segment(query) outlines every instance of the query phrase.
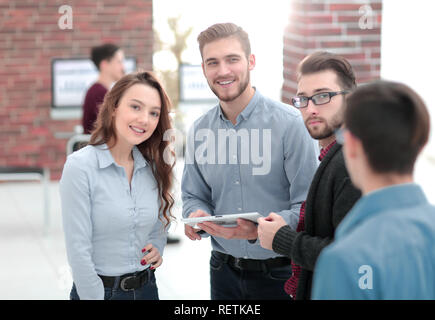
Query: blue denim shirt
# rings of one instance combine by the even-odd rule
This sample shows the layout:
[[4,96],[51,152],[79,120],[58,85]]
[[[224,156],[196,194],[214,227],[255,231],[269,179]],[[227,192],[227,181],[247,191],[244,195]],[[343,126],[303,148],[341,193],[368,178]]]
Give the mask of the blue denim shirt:
[[[187,217],[199,208],[212,215],[230,214],[256,211],[265,216],[272,212],[280,214],[292,228],[296,229],[298,223],[300,204],[305,200],[312,179],[318,164],[315,146],[304,125],[300,112],[290,106],[274,101],[263,96],[256,90],[253,98],[237,118],[235,126],[223,115],[219,104],[197,120],[189,132],[182,183],[183,217]],[[278,255],[261,247],[258,241],[252,244],[245,240],[228,240],[218,237],[212,237],[212,249],[238,257],[256,259],[267,259]]]
[[429,204],[421,188],[415,184],[402,184],[381,189],[368,194],[359,200],[337,228],[334,241],[321,252],[315,267],[313,280],[312,299],[385,299],[389,300],[408,299],[435,299],[435,207]]
[[166,239],[167,231],[164,227],[164,223],[159,219],[159,203],[157,186],[149,165],[137,148],[133,147],[134,171],[130,187],[124,168],[116,164],[106,145],[99,146],[88,146],[70,155],[65,164],[60,182],[60,189],[63,223],[68,260],[72,270],[73,279],[81,299],[104,299],[104,290],[102,282],[98,275],[115,276],[142,270],[150,265],[142,266],[140,262],[144,255],[141,251],[147,243],[152,243],[162,255]]

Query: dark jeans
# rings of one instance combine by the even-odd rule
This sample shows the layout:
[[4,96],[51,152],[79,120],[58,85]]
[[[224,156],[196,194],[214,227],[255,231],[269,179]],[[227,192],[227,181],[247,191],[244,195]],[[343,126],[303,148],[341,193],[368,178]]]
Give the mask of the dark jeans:
[[[158,291],[156,284],[156,279],[153,271],[149,271],[149,278],[148,282],[144,284],[141,288],[134,290],[128,291],[124,291],[119,287],[112,288],[104,287],[105,294],[104,295],[104,300],[159,300]],[[80,300],[76,288],[74,283],[70,295],[70,300]]]
[[249,271],[231,267],[212,251],[210,262],[210,273],[211,295],[211,300],[291,300],[290,296],[284,291],[284,284],[291,275],[291,265],[262,271]]

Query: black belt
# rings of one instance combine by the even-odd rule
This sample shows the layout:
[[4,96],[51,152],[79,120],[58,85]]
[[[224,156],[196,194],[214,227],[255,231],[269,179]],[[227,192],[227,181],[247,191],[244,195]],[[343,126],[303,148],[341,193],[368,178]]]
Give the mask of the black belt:
[[232,267],[237,269],[249,271],[263,271],[279,267],[286,266],[291,266],[291,261],[289,258],[283,257],[272,258],[263,260],[252,259],[236,258],[230,255],[225,254],[217,251],[213,251],[212,255],[213,254],[220,258],[223,262],[228,264]]
[[106,276],[98,275],[102,280],[104,287],[107,287],[115,289],[119,287],[124,291],[128,291],[138,289],[148,282],[152,272],[149,268],[142,271],[126,274],[119,276]]

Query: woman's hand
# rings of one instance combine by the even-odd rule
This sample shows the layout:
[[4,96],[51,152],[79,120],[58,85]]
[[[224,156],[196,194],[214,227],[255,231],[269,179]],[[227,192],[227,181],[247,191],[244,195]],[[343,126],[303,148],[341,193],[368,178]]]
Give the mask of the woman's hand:
[[162,264],[163,260],[157,248],[153,247],[153,245],[152,244],[148,244],[142,249],[142,253],[145,253],[144,257],[142,258],[141,263],[142,265],[151,264],[150,269],[153,270],[157,268]]

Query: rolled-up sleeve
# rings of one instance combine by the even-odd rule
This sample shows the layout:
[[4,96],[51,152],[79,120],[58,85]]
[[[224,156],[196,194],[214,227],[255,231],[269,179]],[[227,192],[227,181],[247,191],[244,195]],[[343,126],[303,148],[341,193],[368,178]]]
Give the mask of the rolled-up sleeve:
[[68,260],[72,270],[73,279],[79,296],[81,300],[92,299],[104,299],[104,288],[101,279],[96,273],[94,264],[92,258],[92,231],[91,202],[90,185],[89,176],[83,167],[74,158],[68,158],[63,170],[62,176],[59,184],[60,188],[61,203],[64,233],[66,242],[66,248]]

